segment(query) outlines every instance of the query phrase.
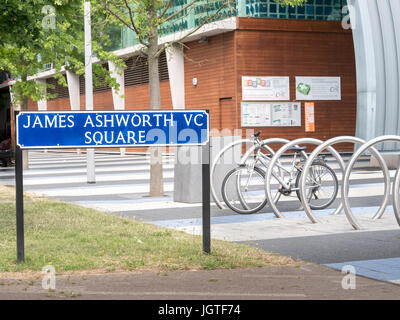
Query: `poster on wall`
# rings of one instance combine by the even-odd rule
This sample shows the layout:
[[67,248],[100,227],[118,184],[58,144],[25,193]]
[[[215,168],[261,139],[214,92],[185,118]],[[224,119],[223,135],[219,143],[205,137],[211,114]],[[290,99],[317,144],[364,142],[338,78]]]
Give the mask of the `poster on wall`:
[[296,77],[296,100],[341,100],[341,77]]
[[272,126],[301,126],[301,103],[271,103],[272,122]]
[[256,127],[297,126],[301,126],[301,103],[287,103],[283,102],[281,103],[277,102],[271,103],[246,102],[242,102],[241,107],[242,112],[241,116],[242,122],[242,127]]
[[247,101],[281,101],[290,100],[290,84],[289,77],[262,77],[242,76],[242,100]]
[[271,126],[271,105],[268,103],[241,103],[242,111],[242,127],[266,127]]
[[305,131],[308,132],[315,132],[315,106],[314,102],[308,102],[306,103],[305,104]]

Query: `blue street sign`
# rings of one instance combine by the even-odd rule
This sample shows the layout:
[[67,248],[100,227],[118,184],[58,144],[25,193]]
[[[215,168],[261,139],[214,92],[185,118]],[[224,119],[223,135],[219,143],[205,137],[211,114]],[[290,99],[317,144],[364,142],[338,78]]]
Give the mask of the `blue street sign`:
[[209,117],[208,112],[203,110],[157,111],[148,111],[99,111],[77,112],[23,112],[19,113],[16,120],[17,138],[17,144],[23,149],[48,148],[74,148],[152,146],[205,145],[209,138]]

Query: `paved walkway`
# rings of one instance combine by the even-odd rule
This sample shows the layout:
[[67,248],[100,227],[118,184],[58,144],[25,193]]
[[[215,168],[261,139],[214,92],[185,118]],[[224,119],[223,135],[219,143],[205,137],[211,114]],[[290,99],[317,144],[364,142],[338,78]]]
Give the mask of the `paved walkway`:
[[[243,300],[247,299],[252,300],[335,299],[341,300],[356,299],[400,299],[400,286],[356,276],[355,282],[344,280],[347,284],[351,283],[355,284],[355,289],[343,289],[342,284],[345,274],[325,267],[311,264],[307,264],[299,267],[269,267],[249,269],[202,271],[179,271],[164,273],[145,273],[141,274],[133,273],[77,276],[57,276],[56,281],[56,289],[51,291],[42,289],[42,281],[40,277],[33,279],[14,279],[0,280],[0,300],[9,299],[127,299],[198,300]],[[155,310],[148,310],[148,315]]]
[[[335,268],[340,268],[345,264],[350,264],[356,267],[357,273],[365,276],[398,284],[400,280],[400,229],[393,215],[393,208],[389,206],[383,218],[375,221],[371,219],[381,203],[383,193],[382,174],[378,171],[360,171],[352,174],[351,193],[352,210],[363,227],[362,231],[354,231],[347,221],[344,215],[332,216],[333,208],[315,212],[320,224],[311,224],[299,206],[298,199],[288,198],[278,204],[285,218],[276,220],[269,207],[255,215],[238,215],[229,210],[219,210],[212,204],[212,237],[221,239],[249,244],[271,251]],[[194,234],[201,234],[201,204],[173,203],[172,193],[173,187],[173,158],[164,156],[165,198],[147,198],[149,177],[149,158],[138,155],[116,155],[96,154],[96,185],[86,184],[85,164],[86,156],[73,153],[30,152],[30,170],[26,171],[24,177],[24,190],[116,214],[130,217],[157,225],[181,230]],[[0,168],[0,183],[7,185],[14,185],[13,168]],[[341,175],[336,165],[332,164],[340,181]],[[392,179],[395,172],[391,171]]]

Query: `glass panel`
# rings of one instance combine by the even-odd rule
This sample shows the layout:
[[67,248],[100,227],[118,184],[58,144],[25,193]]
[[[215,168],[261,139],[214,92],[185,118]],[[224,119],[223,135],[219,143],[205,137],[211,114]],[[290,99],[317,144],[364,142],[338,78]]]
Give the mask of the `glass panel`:
[[[293,7],[282,5],[273,0],[236,0],[236,7],[223,9],[218,16],[212,17],[223,4],[224,0],[197,0],[191,11],[185,10],[181,12],[171,21],[160,29],[161,36],[181,31],[193,29],[208,19],[209,22],[221,20],[234,16],[268,18],[274,18],[308,20],[331,20],[340,21],[342,18],[342,6],[346,5],[346,0],[308,0],[303,6]],[[138,43],[136,39],[135,33],[127,28],[120,30],[110,30],[112,37],[112,49],[119,49],[132,46]],[[179,12],[191,0],[173,0],[171,7],[167,11],[166,16]]]

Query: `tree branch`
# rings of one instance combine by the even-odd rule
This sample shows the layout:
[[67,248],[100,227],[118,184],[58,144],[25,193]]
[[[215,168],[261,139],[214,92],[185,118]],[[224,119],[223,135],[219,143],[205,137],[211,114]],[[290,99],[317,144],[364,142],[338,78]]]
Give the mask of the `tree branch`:
[[102,2],[101,1],[102,6],[115,17],[126,26],[133,31],[135,31],[131,25],[123,19],[110,8],[108,7],[106,3]]
[[180,9],[176,12],[172,14],[165,19],[163,20],[166,22],[170,20],[181,13],[182,12],[193,5],[196,1],[197,0],[193,0],[185,6]]
[[[171,41],[171,43],[179,43],[183,41],[183,40],[196,32],[205,25],[207,24],[214,18],[224,9],[230,7],[230,5],[226,4],[224,5],[223,5],[213,14],[208,17],[205,21],[188,33],[178,40]],[[230,4],[230,1],[227,2]]]
[[161,14],[160,14],[158,18],[160,19],[163,18],[163,17],[167,11],[169,9],[172,2],[172,0],[169,0]]
[[128,0],[124,0],[125,5],[128,10],[131,22],[133,29],[137,35],[139,39],[140,42],[142,42],[140,38],[139,33],[136,27],[134,20],[132,11],[127,1]]
[[126,26],[131,30],[135,32],[140,43],[145,46],[148,47],[148,44],[143,41],[140,37],[134,25],[131,25],[123,19],[109,7],[108,7],[106,3],[102,2],[101,1],[102,6],[115,17]]

